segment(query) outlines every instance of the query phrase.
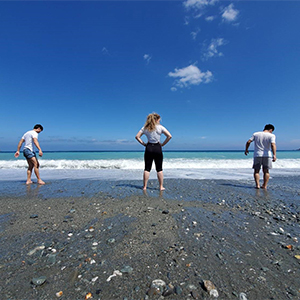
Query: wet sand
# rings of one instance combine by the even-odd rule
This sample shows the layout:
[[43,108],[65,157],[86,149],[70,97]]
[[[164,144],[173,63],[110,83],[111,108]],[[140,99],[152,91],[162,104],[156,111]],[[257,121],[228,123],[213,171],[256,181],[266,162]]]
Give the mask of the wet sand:
[[[141,181],[117,181],[75,180],[51,181],[44,186],[32,185],[28,187],[22,182],[2,181],[0,189],[0,299],[7,299],[165,299],[211,299],[203,286],[203,280],[210,280],[216,287],[220,299],[300,299],[300,243],[300,210],[299,206],[300,192],[298,188],[299,177],[271,177],[268,191],[256,190],[252,181],[165,179],[166,192],[159,193],[156,181],[150,181],[148,192],[144,194],[141,189]],[[149,290],[152,280],[160,279],[170,286],[168,291],[171,295],[160,296],[166,289],[159,291]],[[55,293],[62,292],[61,296]]]

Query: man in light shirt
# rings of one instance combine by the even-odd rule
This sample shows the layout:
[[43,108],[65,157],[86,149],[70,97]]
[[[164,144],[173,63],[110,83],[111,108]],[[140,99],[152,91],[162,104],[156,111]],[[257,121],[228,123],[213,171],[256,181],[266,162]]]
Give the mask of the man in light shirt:
[[23,152],[24,157],[27,159],[28,166],[27,175],[27,179],[26,184],[28,185],[32,183],[33,183],[31,179],[32,171],[34,168],[34,172],[37,178],[37,183],[42,185],[46,183],[40,178],[39,169],[39,163],[34,150],[34,145],[36,146],[39,151],[39,156],[42,157],[43,153],[39,144],[38,139],[38,134],[43,131],[43,126],[39,124],[38,124],[34,126],[34,129],[29,131],[24,134],[18,144],[17,149],[17,150],[14,156],[17,158],[19,157],[22,144],[25,143],[24,147]]
[[245,156],[249,153],[248,149],[251,143],[254,141],[254,158],[253,162],[254,176],[256,187],[258,190],[260,187],[259,181],[260,179],[260,174],[261,165],[263,168],[263,174],[264,174],[262,187],[260,188],[267,189],[267,185],[269,180],[270,175],[268,170],[272,168],[272,162],[276,162],[276,145],[275,140],[276,138],[272,131],[276,130],[272,124],[266,124],[263,131],[254,133],[251,138],[247,141],[245,151]]

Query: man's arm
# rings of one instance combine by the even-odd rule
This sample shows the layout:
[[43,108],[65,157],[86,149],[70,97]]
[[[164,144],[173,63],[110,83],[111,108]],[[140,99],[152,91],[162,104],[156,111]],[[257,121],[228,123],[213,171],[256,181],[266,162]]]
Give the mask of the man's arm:
[[20,154],[20,151],[21,147],[25,140],[23,139],[21,139],[18,144],[17,149],[17,150],[14,155],[17,159],[18,158]]
[[253,140],[249,139],[246,144],[245,149],[245,153],[244,151],[245,155],[248,155],[249,151],[248,150],[250,145],[252,141]]
[[276,154],[276,149],[277,151],[276,146],[276,144],[275,143],[271,143],[271,147],[273,154],[273,161],[274,163],[277,159]]
[[37,138],[33,138],[33,141],[35,145],[39,151],[39,156],[42,157],[43,155],[43,153],[40,146]]

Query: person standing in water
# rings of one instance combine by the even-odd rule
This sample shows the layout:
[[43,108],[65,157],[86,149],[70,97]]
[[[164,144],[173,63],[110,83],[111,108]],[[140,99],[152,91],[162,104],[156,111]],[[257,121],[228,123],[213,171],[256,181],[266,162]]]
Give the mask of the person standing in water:
[[39,144],[38,139],[38,134],[43,131],[43,126],[39,124],[34,125],[34,129],[29,131],[25,133],[19,142],[14,157],[18,158],[20,154],[20,150],[23,143],[25,143],[24,147],[23,152],[24,157],[27,159],[28,166],[27,175],[27,179],[26,183],[27,185],[33,183],[31,179],[32,171],[34,168],[34,172],[37,178],[37,183],[41,185],[45,184],[45,182],[40,178],[39,169],[39,163],[34,150],[34,145],[36,146],[39,151],[39,156],[42,157],[43,153]]
[[273,132],[276,128],[271,124],[265,125],[264,130],[259,132],[255,132],[252,136],[247,142],[245,148],[245,156],[250,152],[248,150],[250,145],[254,140],[254,159],[253,161],[254,177],[257,190],[261,187],[259,182],[260,178],[260,174],[261,165],[263,168],[264,179],[262,187],[260,188],[267,189],[267,185],[270,177],[269,171],[272,167],[272,161],[275,162],[277,158],[276,157],[276,145],[275,140],[276,138]]
[[[145,166],[143,177],[143,190],[147,190],[147,184],[148,182],[153,161],[154,160],[156,168],[158,181],[159,181],[159,187],[161,191],[165,190],[163,183],[163,170],[162,166],[163,162],[163,158],[162,147],[168,143],[172,137],[170,133],[165,127],[160,124],[161,117],[156,113],[152,113],[147,116],[146,123],[137,134],[135,138],[141,145],[145,146],[145,152],[144,156]],[[161,145],[160,141],[161,134],[163,134],[167,137]],[[148,141],[146,144],[141,138],[143,134],[147,137]]]

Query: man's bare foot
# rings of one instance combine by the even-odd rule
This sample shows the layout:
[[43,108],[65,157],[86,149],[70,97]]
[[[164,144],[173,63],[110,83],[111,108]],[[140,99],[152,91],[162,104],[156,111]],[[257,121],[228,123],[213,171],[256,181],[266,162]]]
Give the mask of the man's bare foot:
[[260,186],[257,186],[254,188],[259,189],[260,189]]
[[26,181],[26,185],[28,185],[34,183],[30,180],[31,181]]
[[262,185],[261,188],[266,190],[267,188],[267,186]]
[[143,187],[143,191],[146,191],[147,189],[147,187]]
[[37,183],[41,185],[44,185],[46,183],[44,181],[40,180],[38,180]]
[[164,191],[165,189],[166,188],[162,187],[161,186],[160,191]]

